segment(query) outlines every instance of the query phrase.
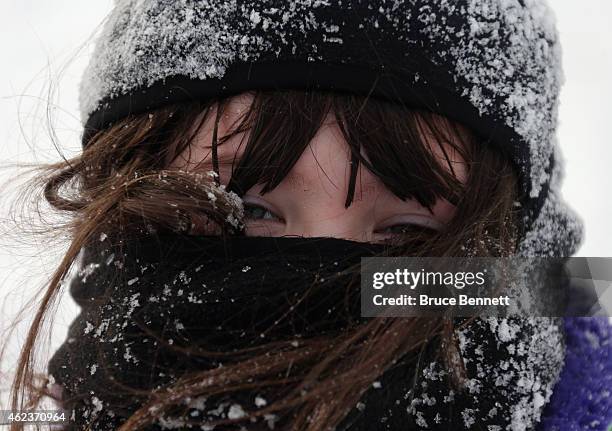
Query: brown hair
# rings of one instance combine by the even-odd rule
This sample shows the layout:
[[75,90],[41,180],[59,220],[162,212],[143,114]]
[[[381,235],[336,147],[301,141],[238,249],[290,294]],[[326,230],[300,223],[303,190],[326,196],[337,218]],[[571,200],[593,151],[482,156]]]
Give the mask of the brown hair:
[[[456,256],[465,255],[498,256],[511,254],[516,247],[517,229],[513,204],[517,196],[515,172],[507,159],[457,123],[423,110],[418,111],[373,98],[326,92],[287,91],[254,91],[254,102],[228,136],[217,137],[218,123],[227,99],[199,101],[167,106],[145,114],[130,116],[92,135],[85,150],[75,158],[37,167],[40,174],[30,185],[31,192],[42,197],[60,213],[67,216],[67,222],[49,227],[53,236],[61,230],[71,238],[67,252],[44,290],[16,367],[11,396],[11,409],[35,405],[43,395],[51,396],[42,385],[36,385],[33,356],[47,312],[59,295],[80,250],[106,232],[125,233],[146,225],[158,229],[185,230],[212,221],[222,235],[243,233],[224,222],[233,208],[220,194],[214,207],[207,196],[211,189],[195,174],[166,168],[189,145],[209,114],[217,113],[213,138],[213,167],[219,171],[214,148],[239,132],[250,131],[241,159],[235,162],[227,190],[242,194],[255,184],[264,184],[263,193],[272,189],[282,181],[321,126],[329,110],[334,113],[351,152],[351,182],[345,205],[351,204],[358,164],[363,164],[400,198],[414,198],[429,209],[440,196],[457,206],[456,216],[442,231],[407,235],[396,246],[395,253],[403,255]],[[375,318],[342,334],[304,341],[299,347],[262,345],[256,355],[220,368],[184,376],[174,386],[143,395],[144,404],[119,430],[138,429],[154,422],[156,415],[167,412],[183,398],[215,395],[256,388],[278,388],[278,399],[240,419],[221,419],[218,423],[236,423],[275,412],[283,417],[283,428],[298,430],[330,429],[338,425],[364,393],[381,374],[409,354],[415,354],[434,339],[439,340],[440,351],[458,386],[464,377],[452,322],[441,318]],[[468,179],[464,185],[455,178],[451,161],[447,158],[448,167],[441,164],[423,138],[426,132],[434,135],[437,142],[448,142],[467,164]],[[213,377],[211,385],[197,384]],[[287,367],[292,367],[292,375],[285,377]],[[10,430],[22,429],[17,422]]]

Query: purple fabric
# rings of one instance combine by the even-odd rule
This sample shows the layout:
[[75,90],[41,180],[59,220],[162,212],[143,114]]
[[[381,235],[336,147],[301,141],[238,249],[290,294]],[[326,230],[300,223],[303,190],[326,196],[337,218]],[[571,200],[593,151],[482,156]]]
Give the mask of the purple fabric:
[[538,430],[543,431],[583,431],[588,430],[607,431],[612,422],[612,326],[607,317],[566,317],[565,321],[566,339],[566,358],[564,367],[549,403],[545,408]]

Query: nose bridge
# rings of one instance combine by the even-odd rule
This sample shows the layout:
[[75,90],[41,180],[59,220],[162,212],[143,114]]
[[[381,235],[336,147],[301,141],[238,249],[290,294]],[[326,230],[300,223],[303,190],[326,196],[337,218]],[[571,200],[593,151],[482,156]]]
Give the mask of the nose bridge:
[[354,211],[351,211],[351,206],[346,210],[342,204],[341,208],[333,207],[329,207],[312,212],[305,208],[304,211],[298,219],[288,222],[286,228],[286,235],[294,235],[306,237],[331,237],[361,241],[366,240],[370,235],[368,223]]
[[[344,205],[349,188],[350,176],[349,164],[351,160],[346,143],[337,126],[331,124],[320,129],[309,145],[309,152],[305,150],[289,174],[293,181],[287,185],[292,200],[296,203],[286,220],[285,235],[294,235],[306,237],[329,237],[365,241],[371,236],[371,222],[366,215],[370,204],[365,202],[355,202],[346,209]],[[370,174],[359,165],[357,176],[364,182],[372,181]],[[357,180],[356,191],[360,189],[361,181]]]

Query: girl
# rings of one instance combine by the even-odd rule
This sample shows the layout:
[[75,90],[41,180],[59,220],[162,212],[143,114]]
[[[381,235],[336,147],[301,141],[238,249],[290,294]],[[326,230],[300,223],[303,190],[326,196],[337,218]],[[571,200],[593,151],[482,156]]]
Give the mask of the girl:
[[[570,256],[580,242],[580,224],[558,197],[560,170],[554,139],[560,74],[559,43],[546,6],[536,1],[339,1],[119,1],[105,26],[81,84],[83,151],[78,157],[48,167],[43,195],[55,208],[75,215],[68,227],[72,241],[44,296],[16,370],[12,401],[14,410],[48,391],[33,384],[30,356],[41,321],[75,263],[79,270],[70,283],[70,293],[83,310],[70,327],[68,337],[49,362],[50,395],[73,413],[66,429],[125,430],[148,429],[273,429],[320,430],[479,429],[605,429],[610,420],[609,325],[604,321],[543,318],[362,318],[359,313],[359,258],[367,256]],[[579,359],[589,353],[593,372]],[[586,330],[593,344],[579,342]],[[579,396],[568,404],[570,386]],[[573,370],[585,373],[575,380]]]

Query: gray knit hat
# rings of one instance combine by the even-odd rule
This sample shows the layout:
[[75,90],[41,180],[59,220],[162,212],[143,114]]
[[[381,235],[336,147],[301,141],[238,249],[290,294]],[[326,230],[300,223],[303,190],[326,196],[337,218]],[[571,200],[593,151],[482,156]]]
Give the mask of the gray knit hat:
[[561,158],[555,139],[559,90],[562,82],[561,52],[552,12],[541,0],[175,0],[118,0],[100,35],[80,86],[80,108],[84,126],[83,143],[85,147],[93,133],[122,118],[171,103],[236,94],[250,89],[320,89],[369,95],[440,113],[471,127],[487,144],[494,145],[512,159],[519,173],[525,232],[520,252],[527,255],[572,255],[581,239],[581,223],[560,199]]

